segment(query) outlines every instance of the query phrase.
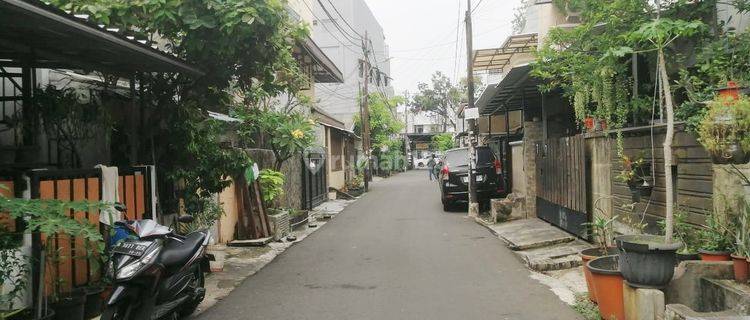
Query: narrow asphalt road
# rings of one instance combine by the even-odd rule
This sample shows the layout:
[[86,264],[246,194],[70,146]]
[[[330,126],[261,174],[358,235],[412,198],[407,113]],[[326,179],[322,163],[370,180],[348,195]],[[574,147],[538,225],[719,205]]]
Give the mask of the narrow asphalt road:
[[197,318],[207,320],[252,319],[495,319],[578,319],[576,313],[561,301],[546,287],[530,278],[529,273],[511,251],[484,228],[465,218],[465,212],[443,212],[437,186],[428,180],[426,171],[410,171],[376,183],[368,194],[350,206],[322,229],[288,250],[255,275],[246,280],[226,298]]

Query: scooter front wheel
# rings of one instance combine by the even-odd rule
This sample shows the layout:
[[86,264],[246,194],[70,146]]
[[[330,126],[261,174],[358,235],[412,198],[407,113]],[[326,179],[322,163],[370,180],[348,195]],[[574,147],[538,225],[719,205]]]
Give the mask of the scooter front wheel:
[[132,304],[128,304],[126,301],[122,301],[114,305],[110,305],[106,307],[101,316],[99,320],[133,320],[135,316],[133,312]]

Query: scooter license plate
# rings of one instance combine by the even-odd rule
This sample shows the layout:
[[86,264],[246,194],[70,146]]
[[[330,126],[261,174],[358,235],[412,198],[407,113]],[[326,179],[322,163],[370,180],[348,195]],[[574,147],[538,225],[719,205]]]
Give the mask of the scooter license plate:
[[152,243],[147,241],[126,241],[118,244],[112,249],[113,253],[123,254],[132,256],[139,257],[143,255]]

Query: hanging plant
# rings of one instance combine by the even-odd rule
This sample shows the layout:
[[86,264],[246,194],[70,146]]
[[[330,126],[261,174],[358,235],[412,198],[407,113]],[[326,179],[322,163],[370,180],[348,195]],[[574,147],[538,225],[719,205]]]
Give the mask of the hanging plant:
[[713,162],[717,164],[740,164],[747,163],[750,159],[750,100],[746,97],[742,96],[738,99],[730,98],[718,98],[709,103],[707,107],[707,113],[701,122],[698,128],[699,140],[704,147],[708,150],[711,155]]

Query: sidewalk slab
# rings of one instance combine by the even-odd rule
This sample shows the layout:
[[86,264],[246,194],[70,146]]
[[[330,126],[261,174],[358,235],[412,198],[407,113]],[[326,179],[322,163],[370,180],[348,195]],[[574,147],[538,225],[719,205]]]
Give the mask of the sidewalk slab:
[[534,218],[518,220],[509,222],[487,226],[491,231],[507,243],[510,249],[517,251],[544,247],[576,240],[575,237],[542,220]]

